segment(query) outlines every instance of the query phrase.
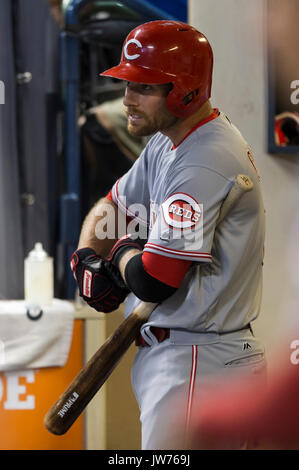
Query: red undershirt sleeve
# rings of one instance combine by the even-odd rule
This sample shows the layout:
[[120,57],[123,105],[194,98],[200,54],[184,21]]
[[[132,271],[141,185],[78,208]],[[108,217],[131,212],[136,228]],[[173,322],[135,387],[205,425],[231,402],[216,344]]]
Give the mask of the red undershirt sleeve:
[[150,252],[143,252],[142,259],[143,265],[146,272],[153,277],[166,284],[173,287],[178,288],[180,285],[187,271],[192,263],[191,261],[166,257],[162,255],[158,255]]
[[106,194],[105,198],[114,203],[112,196],[112,188],[107,195]]

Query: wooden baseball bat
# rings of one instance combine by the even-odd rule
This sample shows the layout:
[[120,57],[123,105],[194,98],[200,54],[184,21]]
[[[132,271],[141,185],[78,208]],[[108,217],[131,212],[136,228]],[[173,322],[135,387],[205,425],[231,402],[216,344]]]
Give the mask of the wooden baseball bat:
[[[62,435],[69,429],[107,379],[119,362],[122,357],[139,334],[141,326],[146,322],[157,305],[156,303],[141,302],[134,310],[107,339],[99,349],[89,360],[79,373],[46,414],[44,420],[44,424],[48,431],[57,435]],[[217,224],[221,222],[235,203],[245,192],[249,191],[253,188],[253,184],[249,177],[245,175],[238,175],[221,208]]]

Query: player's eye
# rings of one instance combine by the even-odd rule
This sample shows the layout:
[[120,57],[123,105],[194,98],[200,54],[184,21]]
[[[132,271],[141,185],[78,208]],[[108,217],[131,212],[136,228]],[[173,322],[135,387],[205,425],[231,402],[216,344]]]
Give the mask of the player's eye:
[[131,82],[127,82],[126,84],[127,88],[137,93],[144,94],[148,93],[152,93],[154,89],[153,85],[143,84],[135,83]]
[[137,92],[138,91],[140,93],[148,93],[153,91],[153,86],[146,84],[139,84]]
[[144,84],[143,86],[142,84],[142,88],[144,91],[148,91],[152,90],[152,86],[150,85],[148,85]]

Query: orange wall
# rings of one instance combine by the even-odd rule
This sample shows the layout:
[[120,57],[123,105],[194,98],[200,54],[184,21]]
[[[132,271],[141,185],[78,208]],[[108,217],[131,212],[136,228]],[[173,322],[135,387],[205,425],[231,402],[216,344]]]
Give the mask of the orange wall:
[[61,436],[56,436],[47,431],[43,424],[44,415],[61,394],[83,366],[83,320],[75,320],[73,336],[69,357],[67,363],[64,367],[44,368],[37,370],[18,371],[4,372],[0,373],[0,425],[1,431],[0,450],[83,450],[83,419],[82,414],[65,435]]

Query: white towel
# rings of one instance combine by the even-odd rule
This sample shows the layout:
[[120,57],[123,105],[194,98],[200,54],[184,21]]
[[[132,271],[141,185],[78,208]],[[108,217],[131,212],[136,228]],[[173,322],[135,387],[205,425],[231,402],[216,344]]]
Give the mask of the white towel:
[[58,299],[53,299],[52,306],[42,307],[42,316],[38,319],[32,320],[27,316],[28,305],[24,300],[0,301],[0,371],[17,370],[22,370],[45,367],[63,366],[67,363],[73,332],[74,312],[74,308],[71,302]]

